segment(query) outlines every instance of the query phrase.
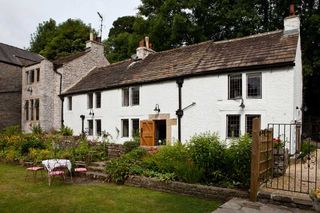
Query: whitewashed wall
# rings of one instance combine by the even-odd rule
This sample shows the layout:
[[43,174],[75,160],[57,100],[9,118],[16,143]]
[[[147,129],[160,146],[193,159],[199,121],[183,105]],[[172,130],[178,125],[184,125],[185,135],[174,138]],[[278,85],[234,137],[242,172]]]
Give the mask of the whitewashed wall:
[[[184,111],[184,115],[182,118],[182,141],[184,142],[196,133],[200,133],[208,131],[218,133],[222,139],[226,139],[226,114],[241,114],[241,133],[245,133],[245,114],[260,114],[262,121],[262,128],[266,128],[268,123],[276,122],[287,123],[294,122],[296,118],[296,114],[294,110],[298,100],[295,96],[300,97],[303,92],[295,88],[298,77],[294,76],[294,68],[288,66],[288,68],[261,70],[256,72],[262,72],[262,99],[246,99],[246,73],[242,73],[243,96],[244,100],[245,108],[239,107],[241,100],[228,100],[228,74],[210,76],[196,77],[185,80],[182,89],[182,106],[183,108],[196,101],[195,105]],[[140,105],[136,106],[122,107],[121,97],[122,95],[121,89],[115,89],[101,92],[102,104],[101,109],[94,108],[94,119],[102,119],[102,129],[112,134],[113,142],[122,143],[130,138],[121,138],[121,119],[131,118],[148,119],[150,114],[154,114],[155,104],[159,104],[162,113],[169,113],[171,118],[176,118],[175,112],[178,108],[178,88],[175,80],[162,83],[143,85],[140,88]],[[87,118],[91,119],[87,105],[87,94],[73,96],[73,111],[67,111],[67,101],[64,102],[64,119],[65,125],[71,127],[76,135],[81,133],[81,123],[80,114],[86,115],[85,128],[87,128]],[[171,127],[172,135],[171,140],[177,140],[177,125]],[[129,131],[131,137],[131,121]]]

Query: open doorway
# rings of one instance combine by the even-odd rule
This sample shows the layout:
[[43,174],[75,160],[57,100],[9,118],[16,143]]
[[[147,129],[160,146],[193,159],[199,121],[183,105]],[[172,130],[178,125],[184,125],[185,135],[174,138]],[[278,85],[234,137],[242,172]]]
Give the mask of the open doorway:
[[155,124],[155,145],[165,145],[166,143],[167,134],[166,129],[166,120],[154,120]]

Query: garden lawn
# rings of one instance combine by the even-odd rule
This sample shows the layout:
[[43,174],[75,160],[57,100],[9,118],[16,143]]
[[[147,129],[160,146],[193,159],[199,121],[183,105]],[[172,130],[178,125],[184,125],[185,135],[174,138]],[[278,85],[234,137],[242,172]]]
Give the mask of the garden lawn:
[[206,200],[174,194],[164,193],[140,188],[118,185],[101,183],[83,184],[70,184],[61,182],[58,178],[54,180],[53,184],[49,188],[46,177],[42,178],[39,173],[36,183],[31,177],[25,181],[25,168],[19,166],[4,164],[0,163],[0,212],[53,212],[57,213],[64,212],[146,212],[193,212],[211,212],[221,204],[218,201]]

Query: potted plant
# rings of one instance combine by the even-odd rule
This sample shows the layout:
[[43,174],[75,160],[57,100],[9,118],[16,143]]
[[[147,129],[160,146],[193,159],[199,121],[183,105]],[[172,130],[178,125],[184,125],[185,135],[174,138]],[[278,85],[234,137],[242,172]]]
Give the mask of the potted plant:
[[320,212],[320,188],[316,188],[318,189],[311,190],[309,194],[310,197],[312,201],[314,208],[317,211],[315,212]]

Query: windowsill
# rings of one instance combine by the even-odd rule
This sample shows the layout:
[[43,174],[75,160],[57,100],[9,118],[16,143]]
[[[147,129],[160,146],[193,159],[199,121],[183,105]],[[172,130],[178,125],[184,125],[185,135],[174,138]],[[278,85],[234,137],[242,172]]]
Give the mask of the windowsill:
[[235,98],[228,98],[228,100],[241,100],[242,98],[243,97],[239,97]]
[[246,99],[262,99],[262,97],[246,97]]

